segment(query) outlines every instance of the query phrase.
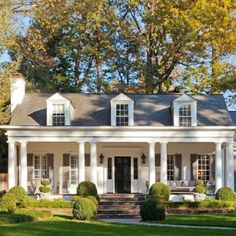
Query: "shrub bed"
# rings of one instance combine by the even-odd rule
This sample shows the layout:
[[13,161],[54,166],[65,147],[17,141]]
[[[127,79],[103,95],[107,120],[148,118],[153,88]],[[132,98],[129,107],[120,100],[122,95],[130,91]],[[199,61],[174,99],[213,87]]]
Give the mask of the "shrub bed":
[[232,201],[214,200],[212,200],[208,199],[210,200],[206,200],[199,202],[192,202],[188,201],[182,202],[171,202],[164,204],[169,208],[230,208],[234,207],[234,202]]
[[74,204],[70,201],[62,199],[55,199],[51,200],[45,199],[38,200],[28,197],[22,201],[21,206],[25,208],[29,207],[46,208],[71,208],[73,205]]
[[91,199],[87,198],[80,198],[80,199],[75,201],[73,207],[72,213],[74,218],[80,220],[88,220],[95,219],[97,210],[97,208],[93,201]]

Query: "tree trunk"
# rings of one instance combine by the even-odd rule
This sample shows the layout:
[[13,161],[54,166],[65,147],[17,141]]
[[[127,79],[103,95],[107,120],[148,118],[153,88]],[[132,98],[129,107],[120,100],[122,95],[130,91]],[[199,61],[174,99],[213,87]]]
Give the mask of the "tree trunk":
[[217,68],[218,58],[216,50],[212,44],[212,48],[211,63],[211,70],[212,80],[211,89],[210,93],[213,94],[219,93],[219,79],[217,71]]
[[96,70],[97,74],[96,72],[97,76],[97,93],[101,93],[102,87],[101,71],[101,62],[99,57],[97,57],[96,60]]

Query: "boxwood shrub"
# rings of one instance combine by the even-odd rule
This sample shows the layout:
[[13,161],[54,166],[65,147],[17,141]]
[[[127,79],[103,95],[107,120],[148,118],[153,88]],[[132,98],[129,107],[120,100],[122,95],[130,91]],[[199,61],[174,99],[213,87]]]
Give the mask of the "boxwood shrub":
[[[85,198],[87,198],[93,201],[93,202],[97,207],[98,205],[98,201],[96,197],[92,196],[88,196]],[[72,199],[73,204],[75,201],[81,200],[80,199],[85,197],[82,196],[74,196]]]
[[98,198],[97,189],[95,184],[89,181],[84,181],[80,183],[77,188],[77,195],[85,197],[89,196],[93,196],[97,198]]
[[147,198],[144,203],[141,207],[140,210],[140,214],[142,218],[142,220],[147,221],[155,221],[153,220],[161,221],[165,219],[165,209],[163,205],[160,205],[160,202],[155,198]]
[[149,191],[149,196],[156,198],[159,201],[168,201],[170,196],[170,189],[167,185],[163,183],[157,182],[158,183],[154,183],[151,187]]
[[16,198],[18,202],[22,201],[26,196],[27,198],[27,194],[23,187],[19,186],[16,186],[12,188],[9,190],[9,194],[10,193],[14,195],[15,195]]
[[201,194],[206,192],[206,190],[204,186],[199,185],[195,187],[197,188],[194,189],[194,192],[199,193]]
[[80,199],[74,202],[72,213],[74,218],[80,220],[88,220],[95,219],[96,215],[97,208],[93,201],[91,199],[85,198],[80,198]]
[[235,201],[235,194],[233,190],[231,188],[227,187],[223,187],[219,189],[218,190],[216,194],[216,197],[215,198],[219,200],[230,201]]
[[39,186],[39,191],[42,193],[49,193],[51,191],[50,187],[46,186],[41,186],[40,188]]
[[0,200],[0,206],[1,210],[4,210],[10,213],[14,213],[14,212],[16,209],[17,199],[15,195],[11,193],[7,193],[3,195]]

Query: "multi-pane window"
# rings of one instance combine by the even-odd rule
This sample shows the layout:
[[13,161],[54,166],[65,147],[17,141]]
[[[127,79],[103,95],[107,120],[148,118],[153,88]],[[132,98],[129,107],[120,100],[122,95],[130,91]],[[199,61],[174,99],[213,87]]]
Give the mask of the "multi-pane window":
[[191,110],[191,106],[190,104],[186,104],[182,106],[179,109],[179,126],[191,126],[192,121]]
[[116,126],[128,126],[129,117],[128,110],[128,104],[117,104],[116,107]]
[[206,181],[210,180],[210,155],[198,155],[198,167],[197,176],[198,174],[197,178],[200,180]]
[[47,157],[46,155],[35,155],[34,158],[34,178],[39,179],[48,178]]
[[133,172],[134,176],[134,179],[138,179],[138,158],[134,158],[133,162],[134,161],[133,166],[133,170],[134,174]]
[[78,159],[76,155],[71,155],[70,158],[70,183],[73,184],[77,184],[78,174],[78,166],[77,162],[78,164],[77,159]]
[[175,163],[175,156],[173,155],[167,155],[167,180],[172,181],[173,181],[175,176],[174,177]]
[[64,126],[65,124],[65,108],[64,104],[53,104],[53,105],[52,122],[53,126]]
[[107,165],[108,163],[107,173],[107,177],[110,181],[112,178],[112,158],[108,158],[108,161]]

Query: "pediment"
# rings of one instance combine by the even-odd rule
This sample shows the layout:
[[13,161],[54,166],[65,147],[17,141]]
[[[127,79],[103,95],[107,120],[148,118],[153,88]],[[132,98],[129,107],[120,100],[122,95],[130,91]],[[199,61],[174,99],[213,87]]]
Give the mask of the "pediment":
[[186,94],[182,94],[182,95],[175,99],[174,102],[198,102],[190,96]]
[[111,98],[111,102],[121,101],[124,102],[134,102],[134,101],[124,94],[122,93],[121,93],[115,97],[112,99]]

